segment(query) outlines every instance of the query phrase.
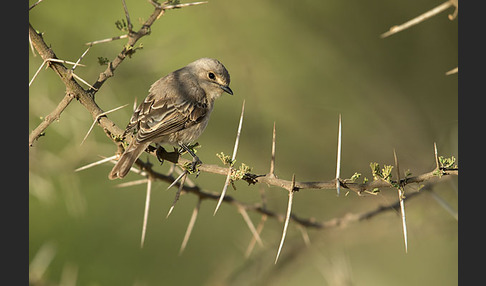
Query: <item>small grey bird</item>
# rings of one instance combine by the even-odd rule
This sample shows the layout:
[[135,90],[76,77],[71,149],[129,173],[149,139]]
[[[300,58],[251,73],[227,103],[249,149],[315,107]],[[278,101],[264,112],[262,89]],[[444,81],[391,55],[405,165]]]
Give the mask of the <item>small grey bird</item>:
[[201,58],[171,73],[152,84],[148,95],[134,112],[127,126],[123,136],[130,133],[134,134],[133,139],[109,174],[109,179],[124,178],[129,171],[134,162],[151,143],[162,144],[168,144],[180,147],[191,154],[193,158],[193,168],[197,163],[201,163],[199,159],[187,146],[201,135],[207,125],[214,106],[214,101],[225,92],[232,95],[233,91],[229,88],[230,76],[226,68],[218,60],[209,58]]

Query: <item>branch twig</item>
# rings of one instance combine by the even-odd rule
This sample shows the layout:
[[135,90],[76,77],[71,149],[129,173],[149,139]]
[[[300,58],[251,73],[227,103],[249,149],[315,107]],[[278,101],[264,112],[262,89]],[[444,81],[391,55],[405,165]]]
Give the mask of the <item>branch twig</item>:
[[57,106],[49,115],[45,116],[43,121],[33,130],[29,136],[29,147],[32,147],[35,140],[44,135],[44,132],[50,124],[59,119],[61,114],[69,104],[70,104],[74,97],[69,93],[67,93]]
[[[423,21],[432,17],[454,5],[452,1],[448,0],[440,5],[414,18],[398,26],[394,26],[390,28],[390,30],[382,34],[380,37],[383,38],[390,36],[411,27]],[[450,20],[454,19],[451,17],[449,17]]]

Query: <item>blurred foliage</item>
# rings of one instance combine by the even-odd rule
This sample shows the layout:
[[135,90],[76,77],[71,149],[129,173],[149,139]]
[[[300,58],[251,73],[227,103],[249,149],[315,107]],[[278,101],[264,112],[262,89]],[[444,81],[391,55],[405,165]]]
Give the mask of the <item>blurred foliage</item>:
[[[280,178],[315,181],[333,179],[335,172],[338,114],[342,113],[343,131],[342,178],[351,177],[356,171],[368,178],[370,161],[393,165],[393,147],[400,158],[400,166],[417,174],[435,169],[433,142],[437,142],[440,155],[457,158],[458,84],[457,75],[444,76],[446,72],[458,65],[458,20],[450,21],[445,12],[387,39],[379,39],[380,34],[438,5],[441,1],[305,1],[236,1],[210,0],[208,4],[169,11],[153,25],[151,34],[140,41],[144,48],[125,61],[96,95],[97,103],[105,110],[129,103],[127,107],[108,115],[122,128],[128,123],[135,97],[141,103],[152,83],[164,75],[204,55],[221,60],[230,72],[234,96],[226,95],[217,102],[209,126],[199,140],[198,155],[204,163],[221,164],[216,153],[232,154],[242,101],[246,99],[246,109],[237,161],[250,164],[254,173],[267,173],[270,165],[273,121],[277,123],[276,173]],[[61,281],[67,264],[76,269],[76,285],[315,285],[336,284],[340,272],[356,285],[455,285],[457,281],[457,222],[431,196],[423,195],[407,203],[409,253],[404,253],[399,214],[390,212],[346,228],[322,231],[308,230],[311,246],[306,248],[298,229],[292,223],[278,265],[273,265],[282,227],[282,223],[269,218],[262,233],[264,248],[256,247],[248,260],[243,255],[252,235],[234,207],[223,204],[217,215],[212,215],[216,202],[203,202],[192,236],[184,253],[177,255],[197,197],[183,194],[169,220],[164,217],[173,200],[175,188],[167,191],[164,183],[154,182],[145,248],[139,248],[145,193],[145,185],[116,189],[120,181],[108,181],[109,163],[74,174],[76,168],[114,154],[116,147],[97,126],[85,141],[80,145],[93,120],[80,104],[74,101],[29,151],[29,251],[31,261],[43,244],[53,245],[56,253],[43,276],[46,281]],[[76,61],[86,48],[86,42],[122,35],[124,12],[120,1],[47,0],[29,12],[29,20],[61,59]],[[324,220],[390,203],[396,199],[396,191],[383,191],[377,196],[336,196],[335,190],[303,191],[295,194],[293,211],[300,216]],[[54,108],[64,95],[65,87],[51,70],[42,70],[29,89],[29,132]],[[75,69],[77,74],[92,84],[106,67],[99,65],[99,59],[113,59],[125,44],[124,39],[93,46],[82,62],[88,66]],[[148,2],[126,0],[135,30],[140,27],[140,18],[146,19],[154,9]],[[259,188],[237,181],[235,191],[230,188],[227,193],[245,202],[260,202]],[[265,191],[269,209],[285,213],[287,193],[274,187]],[[457,177],[436,186],[435,191],[452,204],[457,206]],[[207,190],[221,191],[225,177],[201,173],[195,182]],[[29,53],[29,79],[33,76],[43,60]],[[130,173],[124,181],[140,178]],[[256,225],[261,217],[250,213]]]

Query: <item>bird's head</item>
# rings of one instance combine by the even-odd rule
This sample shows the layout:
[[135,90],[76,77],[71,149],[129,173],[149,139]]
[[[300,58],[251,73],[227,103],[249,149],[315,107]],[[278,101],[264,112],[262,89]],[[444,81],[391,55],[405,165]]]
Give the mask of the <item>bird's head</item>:
[[229,86],[230,82],[230,76],[227,70],[222,63],[215,59],[209,58],[201,58],[189,64],[188,67],[190,67],[196,75],[198,79],[200,85],[205,91],[208,96],[214,99],[222,95],[223,91],[233,96],[233,92]]

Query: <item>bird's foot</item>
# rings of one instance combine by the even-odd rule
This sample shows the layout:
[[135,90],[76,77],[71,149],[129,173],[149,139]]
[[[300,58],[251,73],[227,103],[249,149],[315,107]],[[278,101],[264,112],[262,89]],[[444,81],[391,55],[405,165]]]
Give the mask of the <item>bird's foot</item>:
[[196,179],[199,176],[200,172],[199,168],[198,168],[202,163],[202,161],[196,156],[192,158],[194,159],[193,160],[189,165],[187,169],[189,173],[193,174],[194,172],[196,175]]
[[194,146],[195,147],[200,145],[197,142],[196,144],[188,146],[184,144],[179,144],[181,148],[180,152],[181,151],[184,152],[184,151],[189,153],[193,158],[192,162],[186,166],[186,170],[190,173],[196,173],[196,179],[199,175],[201,171],[197,168],[202,164],[202,161],[195,154]]

